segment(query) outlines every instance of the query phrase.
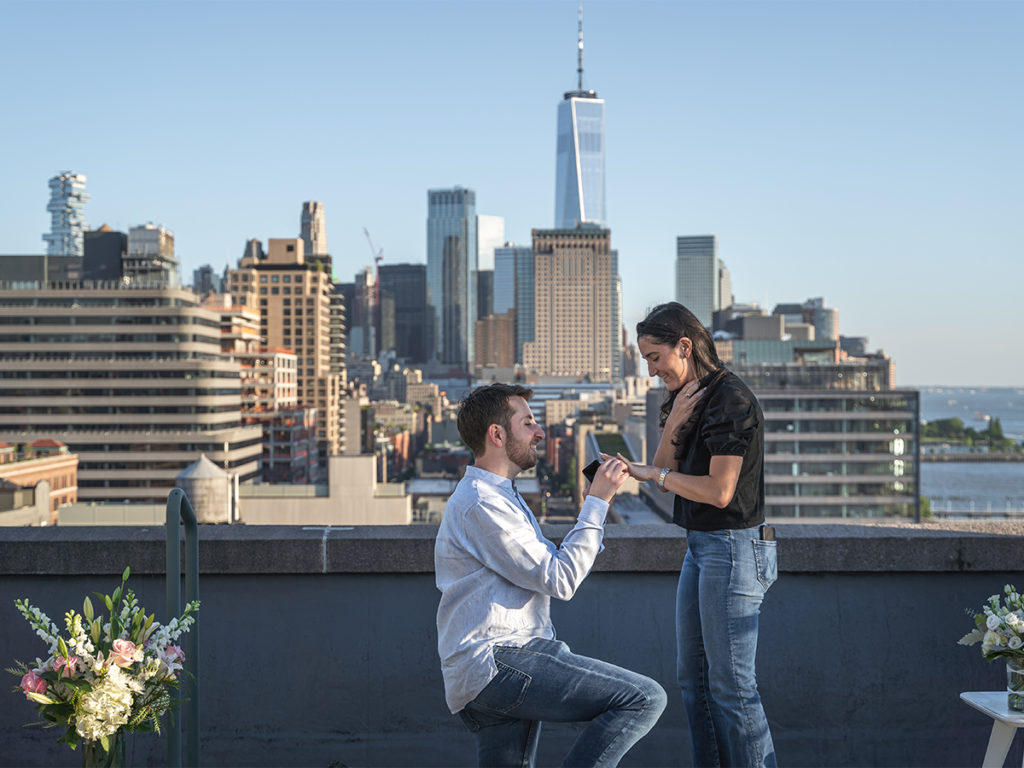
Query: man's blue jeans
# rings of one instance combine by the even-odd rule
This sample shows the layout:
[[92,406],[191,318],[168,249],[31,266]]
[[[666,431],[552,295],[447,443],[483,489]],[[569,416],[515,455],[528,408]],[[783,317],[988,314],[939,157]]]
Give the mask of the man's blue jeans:
[[459,713],[465,725],[476,734],[479,766],[534,766],[542,721],[563,722],[588,722],[563,762],[563,766],[615,766],[626,752],[653,727],[667,704],[667,697],[663,688],[654,680],[602,661],[574,654],[561,641],[534,639],[521,648],[498,646],[492,650],[498,673],[475,699]]
[[678,650],[677,665],[678,679],[689,722],[695,766],[776,766],[773,742],[757,688],[755,670],[759,610],[766,590],[777,578],[776,541],[761,541],[758,527],[743,530],[687,531],[687,550],[679,580],[676,621]]

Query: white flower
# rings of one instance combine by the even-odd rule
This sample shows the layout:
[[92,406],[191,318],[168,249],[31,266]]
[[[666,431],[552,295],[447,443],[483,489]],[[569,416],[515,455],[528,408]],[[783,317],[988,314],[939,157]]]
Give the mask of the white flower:
[[1009,640],[1007,644],[1010,650],[1017,650],[1024,646],[1024,642],[1019,636],[1015,635],[1009,638]]
[[1000,626],[1001,622],[1000,618],[998,616],[990,614],[986,620],[986,625],[987,629],[992,630],[996,630]]
[[76,721],[76,730],[85,740],[93,741],[112,734],[128,722],[133,703],[132,688],[141,691],[141,687],[127,675],[121,674],[120,669],[113,666],[108,674],[96,682],[92,690],[82,696]]

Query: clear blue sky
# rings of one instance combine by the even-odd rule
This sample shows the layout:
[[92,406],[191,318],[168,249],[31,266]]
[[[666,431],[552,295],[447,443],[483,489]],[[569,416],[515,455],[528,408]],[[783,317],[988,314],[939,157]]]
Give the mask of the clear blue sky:
[[[738,300],[767,307],[821,295],[839,311],[841,333],[864,336],[895,359],[898,385],[1024,385],[1024,97],[1024,2],[968,2],[679,2],[585,1],[585,85],[606,100],[607,200],[613,245],[619,250],[628,333],[651,305],[672,299],[676,236],[715,233]],[[0,104],[0,253],[40,253],[49,223],[47,178],[64,169],[88,175],[87,222],[122,229],[151,220],[173,230],[186,281],[200,264],[235,264],[248,238],[297,237],[301,202],[322,200],[337,275],[346,281],[372,261],[364,225],[388,263],[425,262],[426,189],[461,185],[476,190],[478,212],[505,217],[508,238],[526,244],[532,228],[553,226],[556,105],[575,84],[576,0],[445,2],[0,2],[2,97]]]

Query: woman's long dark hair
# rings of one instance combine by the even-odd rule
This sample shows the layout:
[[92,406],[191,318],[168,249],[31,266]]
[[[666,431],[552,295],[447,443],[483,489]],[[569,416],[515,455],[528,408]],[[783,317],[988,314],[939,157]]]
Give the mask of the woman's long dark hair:
[[[643,321],[639,322],[636,327],[637,340],[644,336],[649,337],[659,344],[674,346],[684,337],[691,341],[691,358],[695,373],[702,382],[702,386],[707,386],[711,379],[710,375],[723,370],[723,364],[719,358],[713,339],[705,327],[689,309],[677,302],[667,302],[654,307]],[[660,426],[664,426],[680,388],[669,393],[660,410]],[[680,430],[679,435],[684,434],[703,412],[703,408],[698,407],[687,423]]]

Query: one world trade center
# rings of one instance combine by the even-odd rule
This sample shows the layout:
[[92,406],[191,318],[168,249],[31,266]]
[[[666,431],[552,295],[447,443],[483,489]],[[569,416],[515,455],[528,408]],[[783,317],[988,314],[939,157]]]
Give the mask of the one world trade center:
[[597,98],[595,90],[583,90],[583,61],[582,8],[578,20],[578,77],[577,90],[565,93],[558,109],[555,228],[574,228],[581,223],[592,223],[606,227],[605,191],[604,100]]

